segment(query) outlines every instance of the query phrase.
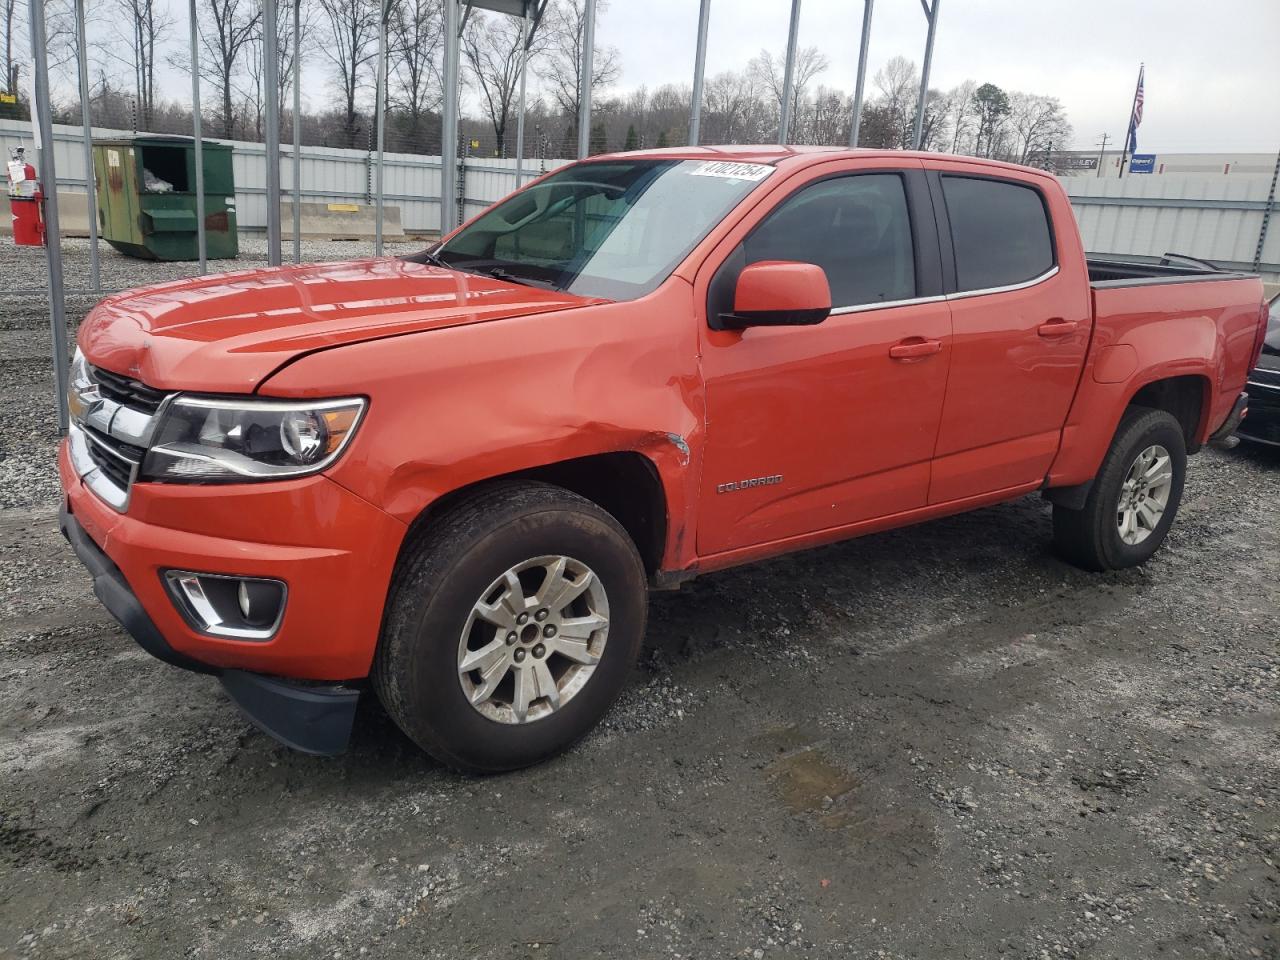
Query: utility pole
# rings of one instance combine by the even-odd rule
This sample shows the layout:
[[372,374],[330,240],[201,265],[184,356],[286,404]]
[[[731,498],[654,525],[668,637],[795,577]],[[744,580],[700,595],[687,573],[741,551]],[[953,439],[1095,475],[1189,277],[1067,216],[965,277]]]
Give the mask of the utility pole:
[[1098,158],[1097,171],[1096,177],[1101,179],[1105,153],[1107,144],[1110,136],[1104,132],[1101,136],[1099,147],[1100,147]]

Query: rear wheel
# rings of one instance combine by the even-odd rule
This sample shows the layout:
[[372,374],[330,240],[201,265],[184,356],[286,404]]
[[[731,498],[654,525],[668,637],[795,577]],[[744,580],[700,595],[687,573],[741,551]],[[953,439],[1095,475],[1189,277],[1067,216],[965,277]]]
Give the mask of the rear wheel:
[[385,628],[374,663],[373,682],[383,705],[406,734],[436,758],[452,766],[475,772],[507,770],[537,762],[565,748],[593,727],[617,697],[636,658],[644,631],[647,601],[645,572],[635,546],[613,517],[586,499],[547,484],[503,484],[481,491],[433,522],[424,535],[406,548],[389,600]]
[[1140,564],[1154,554],[1164,540],[1179,508],[1186,472],[1185,442],[1179,421],[1165,411],[1133,406],[1126,412],[1082,509],[1075,510],[1055,504],[1053,514],[1055,544],[1065,559],[1088,570],[1116,569]]

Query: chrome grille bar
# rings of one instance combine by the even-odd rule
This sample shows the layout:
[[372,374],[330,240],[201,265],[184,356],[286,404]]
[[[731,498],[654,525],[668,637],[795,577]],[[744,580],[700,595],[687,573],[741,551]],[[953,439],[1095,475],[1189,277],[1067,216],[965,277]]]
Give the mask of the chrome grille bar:
[[69,446],[73,467],[84,482],[98,497],[121,513],[127,509],[131,489],[171,396],[118,374],[87,366],[87,377],[79,377],[69,386],[77,401],[71,406],[76,412],[69,430]]

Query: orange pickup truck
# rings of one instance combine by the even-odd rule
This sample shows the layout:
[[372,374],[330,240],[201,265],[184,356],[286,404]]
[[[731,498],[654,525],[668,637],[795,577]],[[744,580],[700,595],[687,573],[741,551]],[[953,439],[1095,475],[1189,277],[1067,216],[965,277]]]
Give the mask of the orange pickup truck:
[[1033,169],[930,153],[724,146],[602,156],[548,173],[416,256],[244,271],[157,285],[104,299],[81,324],[69,398],[73,424],[60,452],[64,532],[93,574],[97,596],[147,650],[170,663],[215,675],[258,726],[295,748],[324,754],[345,748],[361,692],[370,686],[405,734],[446,764],[479,772],[510,769],[549,757],[591,729],[622,689],[645,634],[647,589],[675,587],[699,573],[1041,492],[1053,505],[1053,538],[1065,559],[1095,571],[1140,564],[1161,545],[1178,509],[1189,452],[1231,433],[1246,411],[1245,378],[1260,353],[1266,317],[1259,279],[1189,267],[1086,260],[1067,197],[1052,176]]

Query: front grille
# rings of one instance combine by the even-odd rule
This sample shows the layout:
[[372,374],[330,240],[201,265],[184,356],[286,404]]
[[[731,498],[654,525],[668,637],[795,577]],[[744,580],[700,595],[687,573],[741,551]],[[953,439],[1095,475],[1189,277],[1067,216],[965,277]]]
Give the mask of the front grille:
[[135,469],[142,461],[145,451],[86,426],[82,428],[88,440],[88,453],[94,464],[118,486],[127,492],[132,481]]
[[126,376],[92,366],[90,372],[102,395],[120,404],[154,414],[166,396],[165,392],[147,386]]
[[76,420],[72,434],[72,460],[87,486],[113,507],[122,512],[127,509],[131,487],[151,442],[159,410],[167,394],[125,376],[90,366],[71,385],[78,398]]

